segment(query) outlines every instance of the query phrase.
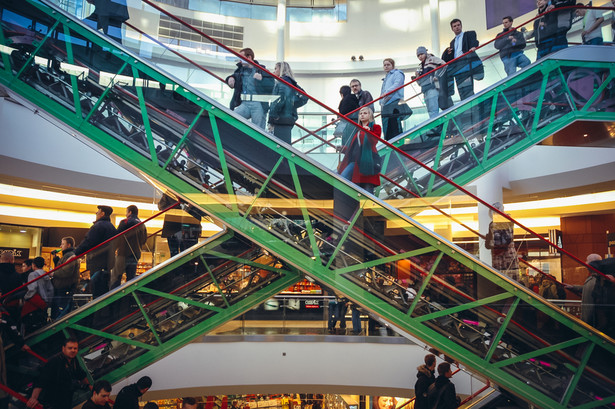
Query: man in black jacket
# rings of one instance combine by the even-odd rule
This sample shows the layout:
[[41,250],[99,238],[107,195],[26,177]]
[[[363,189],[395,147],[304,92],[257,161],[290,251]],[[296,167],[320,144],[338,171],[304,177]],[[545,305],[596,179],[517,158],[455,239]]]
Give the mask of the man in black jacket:
[[[90,272],[90,281],[91,291],[94,298],[106,293],[109,289],[110,271],[114,264],[113,246],[111,242],[88,254],[86,260],[86,266]],[[110,220],[110,216],[114,210],[111,207],[103,205],[99,205],[96,214],[96,220],[86,235],[84,240],[75,250],[76,257],[97,246],[117,234],[117,230]]]
[[79,348],[77,340],[70,338],[65,340],[60,353],[55,355],[46,362],[41,369],[39,377],[34,384],[34,388],[31,396],[27,403],[28,408],[34,408],[40,403],[46,409],[70,409],[73,407],[72,400],[74,391],[77,390],[80,383],[82,387],[90,387],[85,371],[79,365],[76,358]]
[[274,83],[274,78],[264,73],[255,67],[257,65],[265,69],[265,66],[258,63],[254,58],[254,51],[250,48],[244,48],[238,53],[248,61],[241,60],[237,64],[237,68],[232,75],[228,76],[225,81],[234,91],[230,104],[230,108],[246,119],[250,119],[257,126],[264,129],[265,125],[266,114],[269,107],[268,101],[271,99]]
[[111,277],[111,289],[120,285],[122,276],[126,272],[126,281],[133,279],[136,275],[137,265],[141,255],[141,248],[145,243],[147,239],[147,233],[146,228],[138,217],[138,208],[134,205],[129,205],[126,210],[126,218],[121,221],[118,226],[117,232],[121,233],[127,230],[132,229],[117,240],[117,252],[115,264]]
[[151,377],[145,376],[139,379],[136,383],[126,386],[120,390],[115,400],[114,409],[139,409],[139,398],[148,391],[152,384]]
[[415,384],[415,400],[414,409],[429,409],[428,402],[428,392],[429,386],[435,382],[434,371],[436,367],[436,356],[433,354],[427,354],[424,359],[425,364],[418,366],[417,380]]
[[450,380],[452,373],[450,363],[444,362],[439,364],[437,370],[439,375],[434,383],[434,387],[430,387],[428,395],[429,404],[428,408],[439,409],[456,409],[460,403],[456,395],[455,385]]
[[470,51],[473,51],[454,63],[448,68],[448,72],[453,75],[454,79],[457,84],[457,89],[461,100],[468,98],[474,94],[473,83],[476,67],[482,67],[482,63],[477,55],[474,51],[479,45],[475,31],[470,31],[464,32],[462,28],[462,22],[458,19],[453,19],[450,24],[455,37],[450,43],[450,45],[443,53],[442,58],[445,62],[449,62],[457,58]]
[[503,31],[499,34],[494,43],[494,47],[500,51],[500,57],[504,65],[504,68],[507,75],[513,75],[516,71],[517,67],[522,68],[527,67],[531,63],[528,57],[524,55],[523,50],[526,46],[526,41],[523,33],[517,30],[512,27],[513,20],[511,16],[504,17],[502,22],[503,26]]
[[54,296],[52,308],[52,318],[57,319],[68,313],[72,308],[72,299],[80,280],[79,263],[74,258],[75,254],[74,249],[75,241],[72,236],[62,238],[60,247],[62,252],[62,258],[54,255],[54,265],[59,266],[65,263],[69,260],[73,260],[72,262],[54,271],[53,276],[52,283],[54,287]]

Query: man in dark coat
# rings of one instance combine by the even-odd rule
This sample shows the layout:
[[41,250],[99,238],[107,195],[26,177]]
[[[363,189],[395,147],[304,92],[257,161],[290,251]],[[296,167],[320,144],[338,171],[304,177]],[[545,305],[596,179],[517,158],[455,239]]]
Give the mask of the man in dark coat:
[[494,47],[500,51],[500,57],[504,65],[504,68],[507,75],[511,75],[515,73],[518,67],[523,68],[531,64],[529,58],[524,54],[523,50],[526,46],[526,41],[523,33],[512,27],[513,19],[511,16],[504,17],[502,22],[503,26],[503,31],[499,34],[494,43]]
[[73,406],[72,397],[74,392],[80,384],[83,388],[89,386],[85,371],[79,365],[76,358],[79,347],[77,340],[69,338],[64,341],[61,352],[55,355],[44,364],[38,378],[35,382],[33,391],[31,396],[27,403],[28,408],[35,408],[38,404],[42,404],[45,409],[71,409]]
[[121,284],[122,275],[126,272],[126,281],[133,279],[136,275],[137,265],[141,255],[141,248],[145,243],[147,239],[147,233],[146,228],[138,217],[138,208],[134,205],[129,205],[126,210],[126,218],[119,223],[117,231],[120,233],[130,229],[130,230],[117,240],[117,252],[115,264],[111,277],[111,290]]
[[22,281],[14,266],[14,257],[12,251],[5,251],[0,254],[0,291],[2,294],[6,294],[15,289],[19,287],[22,283]]
[[429,405],[428,407],[434,409],[456,409],[460,403],[456,395],[455,385],[450,380],[452,373],[450,363],[444,362],[439,364],[437,369],[439,375],[434,383],[434,387],[430,387],[428,395]]
[[[54,296],[52,308],[52,318],[56,319],[61,317],[70,311],[72,307],[72,299],[78,285],[80,277],[79,270],[79,264],[75,259],[72,262],[54,271],[53,276],[52,283],[54,287]],[[59,266],[74,258],[75,254],[74,249],[75,241],[73,237],[68,236],[61,239],[61,243],[60,247],[62,252],[62,257],[54,256],[54,265]]]
[[[86,258],[86,265],[90,273],[90,282],[92,294],[94,298],[106,293],[109,289],[110,271],[114,264],[113,246],[111,242],[88,254]],[[99,205],[96,214],[96,220],[86,235],[83,241],[75,250],[76,257],[102,243],[117,234],[117,230],[110,220],[110,216],[114,210],[111,207],[103,205]]]
[[139,409],[139,398],[148,391],[152,384],[151,377],[145,376],[139,379],[136,383],[128,385],[121,389],[115,400],[114,409]]
[[482,63],[477,55],[474,51],[479,45],[475,31],[470,31],[464,32],[462,29],[462,22],[458,19],[453,19],[450,24],[455,37],[450,43],[450,45],[443,53],[442,58],[445,62],[449,62],[457,58],[470,51],[473,51],[455,62],[448,69],[449,74],[453,76],[456,83],[460,99],[463,100],[474,94],[473,82],[477,67],[482,67]]
[[[7,250],[0,254],[0,293],[5,295],[21,286],[23,283],[22,279],[15,269],[14,262],[14,256],[12,252]],[[4,304],[12,318],[17,321],[19,318],[20,308],[19,303],[26,291],[25,286],[23,289],[10,295],[4,300]]]
[[433,354],[427,354],[424,359],[425,364],[418,366],[417,380],[415,384],[415,398],[414,409],[430,409],[428,405],[428,392],[429,386],[435,382],[435,377],[434,373],[436,366],[436,356]]
[[250,119],[257,126],[263,129],[265,128],[265,118],[269,107],[268,100],[271,99],[274,83],[273,77],[264,73],[255,67],[257,65],[265,69],[265,66],[258,63],[254,58],[254,51],[250,48],[244,48],[238,53],[249,61],[240,60],[237,64],[237,68],[232,75],[228,76],[225,80],[229,87],[235,89],[231,101],[230,108],[246,119]]

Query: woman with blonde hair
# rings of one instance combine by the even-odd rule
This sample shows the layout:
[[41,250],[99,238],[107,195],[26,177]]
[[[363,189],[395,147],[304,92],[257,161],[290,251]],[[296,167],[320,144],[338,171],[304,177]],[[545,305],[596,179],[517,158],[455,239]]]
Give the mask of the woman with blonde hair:
[[[304,98],[294,89],[277,80],[273,90],[273,95],[279,95],[279,97],[271,103],[268,122],[269,128],[275,136],[291,145],[292,139],[292,129],[298,118],[297,107],[302,105],[298,103],[298,98]],[[296,87],[300,88],[295,80],[293,72],[290,66],[287,62],[277,62],[273,73],[277,76]]]
[[[362,129],[355,133],[348,144],[342,146],[341,151],[345,154],[338,168],[338,172],[346,179],[351,181],[357,184],[368,192],[373,193],[374,187],[380,185],[380,158],[376,149],[378,138]],[[359,112],[359,118],[358,122],[361,127],[372,132],[380,137],[382,131],[380,125],[375,124],[373,110],[369,107],[363,107]]]

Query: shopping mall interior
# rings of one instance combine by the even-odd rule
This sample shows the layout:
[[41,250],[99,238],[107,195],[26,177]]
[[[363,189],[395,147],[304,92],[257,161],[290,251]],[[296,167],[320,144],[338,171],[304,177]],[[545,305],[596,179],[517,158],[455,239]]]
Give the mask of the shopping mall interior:
[[[109,10],[128,12],[104,25],[98,0],[0,0],[0,210],[0,252],[12,252],[17,273],[25,260],[43,256],[49,277],[73,265],[80,274],[65,311],[50,302],[43,318],[22,315],[21,331],[32,355],[6,344],[7,385],[23,397],[39,369],[68,336],[80,340],[79,362],[91,382],[104,378],[113,384],[112,395],[147,374],[154,382],[140,402],[156,401],[160,408],[181,408],[183,397],[196,397],[198,409],[257,408],[398,409],[415,407],[414,381],[427,353],[452,364],[453,382],[463,408],[607,408],[615,404],[615,318],[609,313],[584,323],[581,295],[563,285],[583,286],[589,272],[608,281],[609,270],[592,271],[585,258],[593,252],[608,262],[615,248],[615,62],[613,2],[597,0],[585,14],[566,7],[537,16],[535,1],[453,0],[110,0]],[[134,204],[147,234],[134,252],[130,229],[63,264],[54,259],[65,236],[82,243],[97,217],[99,204],[114,208],[109,221],[116,227]],[[511,15],[531,64],[507,74],[496,38],[503,38],[502,17]],[[419,70],[418,49],[444,58],[455,42],[450,20],[462,21],[464,33],[475,32],[479,48],[457,53],[431,73]],[[355,81],[373,96],[374,118],[362,123],[356,96],[353,110],[342,111],[341,88]],[[94,273],[129,274],[121,251],[127,244],[136,266],[136,278],[121,278],[120,286],[93,296]],[[543,20],[561,28],[562,15],[569,24],[560,32],[568,46],[540,58]],[[358,135],[373,141],[373,151],[359,159],[373,166],[370,173],[357,161],[351,180],[343,174]],[[460,100],[458,74],[473,55],[480,63],[480,75],[469,65],[473,94]],[[594,31],[603,37],[604,45],[586,45],[589,14],[602,19]],[[290,100],[292,121],[281,123],[273,108]],[[98,256],[108,257],[108,267],[96,270],[90,262]],[[355,179],[357,173],[376,174],[377,184]],[[386,114],[388,101],[411,112]],[[437,106],[428,110],[428,91],[436,89]],[[401,82],[385,88],[392,72],[403,76]],[[228,78],[241,78],[242,90],[231,88]],[[89,396],[75,392],[74,405],[81,405]],[[254,62],[238,52],[247,47],[254,51]],[[279,62],[287,62],[292,71],[274,71]],[[3,304],[16,299],[17,292],[3,295]],[[496,243],[506,230],[511,232],[503,246]],[[382,68],[387,59],[394,60],[391,72]]]

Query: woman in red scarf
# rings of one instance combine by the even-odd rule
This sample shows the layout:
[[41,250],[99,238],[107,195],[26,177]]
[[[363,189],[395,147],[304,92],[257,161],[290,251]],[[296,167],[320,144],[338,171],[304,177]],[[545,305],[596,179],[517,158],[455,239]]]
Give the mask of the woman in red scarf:
[[[377,153],[376,146],[378,139],[370,133],[362,130],[354,133],[349,144],[343,145],[341,151],[345,154],[338,168],[338,171],[342,177],[355,183],[367,191],[373,194],[374,187],[380,185],[380,158]],[[382,131],[380,125],[374,124],[374,118],[372,109],[368,107],[364,107],[359,112],[359,124],[365,129],[369,130],[380,137]]]

